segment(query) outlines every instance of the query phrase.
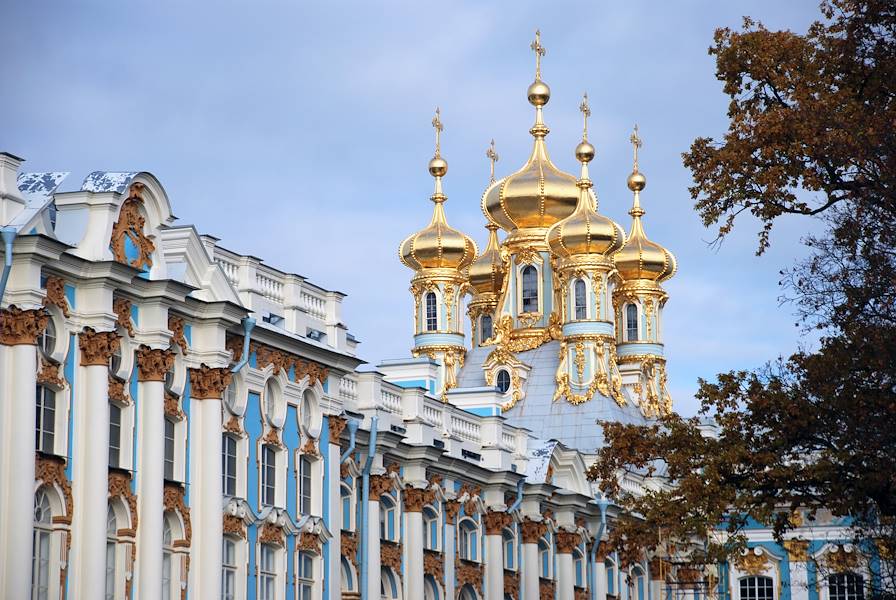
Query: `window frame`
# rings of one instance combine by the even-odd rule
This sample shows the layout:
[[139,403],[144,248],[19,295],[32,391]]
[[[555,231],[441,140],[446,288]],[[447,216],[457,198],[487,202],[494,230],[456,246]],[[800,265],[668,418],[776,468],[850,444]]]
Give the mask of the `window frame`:
[[170,481],[176,481],[177,467],[176,455],[177,453],[177,424],[173,418],[165,415],[164,434],[164,448],[163,467],[164,479]]
[[307,454],[299,454],[297,458],[296,471],[297,493],[296,497],[297,501],[297,510],[300,515],[313,515],[313,491],[314,487],[313,468],[313,463]]
[[480,543],[479,526],[475,520],[469,517],[464,517],[458,521],[457,528],[457,553],[459,558],[473,562],[481,562],[479,543]]
[[[588,306],[587,285],[583,278],[576,278],[573,283],[572,295],[573,297],[573,316],[574,320],[587,320],[589,317],[588,312]],[[581,290],[581,298],[578,296]]]
[[[495,377],[495,388],[500,394],[505,395],[509,393],[512,387],[512,377],[508,369],[502,368],[496,372]],[[502,384],[501,382],[502,376],[505,376],[507,385],[505,389],[502,390]]]
[[[738,581],[738,596],[739,600],[776,600],[774,585],[774,579],[767,575],[750,575],[740,577]],[[767,591],[768,595],[764,595]]]
[[627,341],[639,341],[640,333],[640,311],[636,303],[629,303],[625,305],[625,330],[626,334],[625,339]]
[[435,506],[430,504],[423,507],[421,512],[423,524],[423,545],[424,549],[439,552],[441,547],[441,532],[440,513]]
[[315,560],[316,556],[308,552],[300,551],[296,553],[296,588],[295,592],[296,596],[296,600],[313,600],[315,593],[315,569],[316,565]]
[[36,409],[35,430],[35,449],[39,452],[46,454],[56,454],[55,448],[57,438],[56,423],[59,410],[57,394],[60,392],[47,385],[38,383],[36,387],[35,405]]
[[485,314],[480,317],[480,344],[481,344],[493,337],[494,333],[493,326],[493,317],[489,314]]
[[259,456],[259,504],[262,506],[277,506],[277,487],[278,479],[277,475],[278,459],[278,450],[272,445],[262,443]]
[[[225,496],[236,497],[239,490],[238,484],[239,484],[238,470],[239,460],[239,441],[237,437],[230,433],[226,432],[222,434],[222,491]],[[228,452],[230,446],[232,446],[232,454]]]
[[[272,544],[263,543],[259,544],[258,559],[257,596],[258,600],[277,600],[279,595],[278,592],[279,581],[278,570],[278,548]],[[265,585],[269,582],[270,586]]]
[[[853,571],[846,571],[830,574],[826,577],[827,585],[828,600],[864,600],[865,594],[865,590],[864,577],[860,574]],[[835,587],[835,578],[837,581]]]
[[522,314],[541,313],[541,299],[539,270],[535,265],[528,264],[523,266],[520,272],[520,308],[519,312]]
[[425,332],[431,332],[438,331],[439,322],[438,299],[435,292],[431,290],[424,293],[424,304],[423,323]]
[[[121,468],[122,463],[121,459],[122,451],[122,425],[124,414],[124,409],[114,402],[109,402],[109,441],[108,464],[109,468]],[[117,423],[115,417],[117,414]]]

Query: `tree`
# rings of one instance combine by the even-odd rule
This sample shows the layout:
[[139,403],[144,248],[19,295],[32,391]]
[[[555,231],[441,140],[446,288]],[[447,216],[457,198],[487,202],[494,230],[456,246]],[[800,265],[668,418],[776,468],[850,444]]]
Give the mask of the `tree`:
[[[693,562],[716,562],[728,559],[744,545],[743,529],[751,518],[770,525],[779,539],[803,518],[816,519],[822,509],[852,520],[860,549],[896,555],[896,250],[896,3],[880,0],[831,0],[821,3],[822,18],[802,34],[769,30],[747,17],[742,30],[718,29],[710,50],[729,101],[729,128],[722,140],[698,137],[683,157],[695,180],[690,192],[705,226],[717,226],[720,243],[744,212],[761,221],[758,254],[768,248],[773,223],[784,214],[819,220],[825,225],[823,233],[805,238],[811,257],[782,271],[782,286],[805,327],[821,330],[817,350],[802,350],[757,370],[722,373],[712,382],[699,380],[699,416],[688,419],[673,414],[648,427],[602,422],[606,442],[589,474],[629,511],[611,529],[611,545],[632,558],[644,547],[653,552],[671,542]],[[622,495],[617,478],[620,471],[662,476],[669,484],[640,498]],[[873,595],[893,597],[893,579],[883,578]],[[727,536],[706,535],[721,528]]]

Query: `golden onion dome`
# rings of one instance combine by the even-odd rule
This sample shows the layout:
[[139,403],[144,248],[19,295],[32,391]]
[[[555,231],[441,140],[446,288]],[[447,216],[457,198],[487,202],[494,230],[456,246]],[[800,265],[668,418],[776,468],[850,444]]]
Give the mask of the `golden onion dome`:
[[550,99],[550,89],[540,78],[540,58],[544,53],[538,33],[532,47],[537,57],[535,81],[527,89],[527,100],[536,108],[536,121],[530,131],[534,138],[533,149],[525,165],[515,173],[497,181],[488,187],[482,198],[482,209],[487,219],[509,232],[519,229],[538,228],[547,228],[570,215],[575,209],[579,195],[574,176],[559,169],[551,162],[544,139],[550,131],[543,121],[543,108]]
[[587,140],[587,118],[590,114],[586,95],[580,107],[585,119],[585,125],[582,142],[576,147],[575,153],[582,166],[581,176],[578,181],[579,195],[577,205],[573,213],[550,228],[547,234],[547,240],[552,252],[562,258],[587,255],[599,255],[610,256],[621,248],[625,241],[625,234],[621,226],[609,218],[598,213],[596,198],[592,193],[592,184],[588,172],[588,164],[595,156],[595,149]]
[[625,244],[614,256],[615,267],[624,280],[646,280],[658,283],[670,279],[675,273],[677,265],[674,255],[664,247],[648,239],[643,227],[642,218],[645,212],[640,205],[640,193],[646,186],[646,177],[638,170],[637,153],[641,143],[636,127],[631,139],[635,153],[634,170],[627,180],[627,185],[634,194],[633,206],[629,213],[633,218],[631,231]]
[[469,281],[477,295],[489,293],[497,295],[501,293],[505,275],[505,264],[501,256],[500,248],[497,235],[498,225],[489,222],[486,227],[489,231],[489,237],[487,246],[481,255],[474,260],[469,269]]
[[447,172],[447,162],[440,155],[439,137],[442,127],[438,109],[432,125],[436,128],[436,151],[428,166],[430,174],[435,178],[435,190],[431,198],[435,205],[431,222],[426,228],[407,237],[400,245],[399,252],[401,262],[415,271],[427,269],[448,269],[464,272],[476,258],[477,248],[472,239],[448,225],[443,206],[448,197],[442,192],[442,178]]

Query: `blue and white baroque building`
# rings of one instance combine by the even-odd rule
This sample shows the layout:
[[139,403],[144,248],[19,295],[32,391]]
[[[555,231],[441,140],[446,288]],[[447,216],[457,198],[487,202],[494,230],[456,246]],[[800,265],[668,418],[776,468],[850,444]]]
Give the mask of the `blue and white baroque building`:
[[[604,541],[620,511],[585,474],[603,440],[597,420],[646,423],[670,410],[663,340],[664,282],[676,273],[673,254],[646,237],[640,196],[647,183],[637,164],[639,137],[632,137],[636,160],[626,187],[610,185],[611,209],[631,204],[629,232],[598,210],[598,192],[587,171],[596,151],[587,138],[588,101],[582,142],[575,148],[579,177],[558,169],[548,156],[544,108],[551,96],[539,69],[526,95],[535,109],[532,154],[520,170],[488,183],[481,202],[489,238],[484,250],[447,223],[444,183],[448,168],[437,141],[443,127],[437,113],[432,221],[400,244],[400,260],[410,269],[414,311],[412,356],[359,370],[358,343],[341,320],[342,294],[221,247],[218,239],[176,222],[163,184],[147,172],[93,172],[80,181],[63,172],[29,173],[14,155],[0,152],[0,220],[4,239],[0,345],[0,597],[10,599],[107,598],[123,599],[334,600],[339,598],[431,600],[636,600],[712,596],[735,600],[859,600],[869,567],[848,543],[849,529],[825,513],[792,533],[794,540],[778,546],[767,528],[749,529],[750,550],[734,563],[696,573],[645,554],[642,561],[624,565]],[[621,484],[636,495],[664,483],[628,474]],[[833,564],[833,575],[820,578],[814,564]]]

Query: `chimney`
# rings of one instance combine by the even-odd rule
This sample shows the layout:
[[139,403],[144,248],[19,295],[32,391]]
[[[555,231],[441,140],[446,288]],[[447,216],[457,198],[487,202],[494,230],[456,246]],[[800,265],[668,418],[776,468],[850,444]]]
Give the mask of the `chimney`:
[[6,152],[0,152],[0,226],[9,224],[15,216],[23,210],[26,204],[17,186],[17,174],[20,166],[25,160]]

